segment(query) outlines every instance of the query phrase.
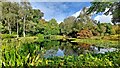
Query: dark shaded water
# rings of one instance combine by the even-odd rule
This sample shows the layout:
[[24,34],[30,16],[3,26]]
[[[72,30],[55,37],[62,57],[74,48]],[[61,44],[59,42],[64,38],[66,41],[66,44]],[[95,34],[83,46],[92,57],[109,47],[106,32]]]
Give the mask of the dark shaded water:
[[23,52],[27,54],[29,53],[33,54],[35,50],[36,55],[37,54],[39,54],[46,58],[52,57],[55,56],[67,56],[72,55],[77,56],[81,54],[85,54],[89,52],[90,53],[96,54],[101,53],[103,54],[107,52],[112,52],[118,49],[114,48],[105,48],[97,47],[94,45],[92,45],[84,43],[73,43],[66,41],[55,41],[47,40],[45,41],[44,41],[40,43],[28,44],[22,47],[21,50],[22,48],[21,52]]
[[40,45],[45,45],[41,48],[47,49],[46,50],[44,54],[44,57],[49,58],[47,57],[60,56],[67,56],[72,55],[77,56],[81,54],[85,54],[89,52],[90,53],[96,53],[94,54],[102,53],[103,54],[107,52],[111,52],[116,50],[116,48],[105,48],[97,47],[94,45],[92,45],[84,43],[73,43],[66,41],[68,42],[56,41],[45,41]]

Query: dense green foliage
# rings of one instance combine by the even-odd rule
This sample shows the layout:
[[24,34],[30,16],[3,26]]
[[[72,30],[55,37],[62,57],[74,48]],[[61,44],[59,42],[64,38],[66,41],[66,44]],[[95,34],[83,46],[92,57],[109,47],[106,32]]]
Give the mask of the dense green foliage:
[[[120,66],[120,61],[119,63],[120,58],[120,54],[119,50],[114,52],[110,52],[103,54],[95,54],[89,53],[85,54],[81,54],[77,56],[70,55],[72,56],[56,57],[46,58],[45,59],[44,54],[46,51],[47,48],[48,50],[52,48],[56,50],[57,51],[56,47],[55,49],[54,47],[59,45],[61,43],[59,42],[52,41],[48,40],[50,41],[46,41],[45,40],[44,45],[46,45],[46,46],[42,46],[42,42],[41,41],[41,45],[35,44],[37,43],[31,43],[33,42],[32,40],[30,44],[30,37],[29,42],[24,41],[25,43],[20,43],[23,42],[23,41],[15,40],[17,41],[13,40],[15,41],[10,41],[9,40],[9,44],[7,44],[8,42],[3,42],[6,43],[6,44],[3,44],[2,48],[1,46],[2,51],[2,55],[3,53],[1,60],[2,58],[2,62],[3,66],[7,66],[11,67],[14,66],[19,67],[17,66],[21,67],[38,66],[36,67],[43,66],[83,66],[81,67],[86,66]],[[60,45],[64,46],[66,46],[67,49],[65,53],[69,52],[69,48],[70,49],[68,46],[75,48],[76,45],[72,46],[70,45],[72,44],[63,43]],[[47,46],[48,44],[50,46]]]
[[[111,13],[112,13],[113,17],[112,19],[112,23],[115,24],[119,22],[120,22],[120,1],[116,2],[94,2],[90,3],[93,5],[89,8],[88,13],[88,14],[91,13],[96,12],[96,14],[100,12],[104,12],[105,15],[107,15]],[[105,12],[105,11],[107,8],[108,10]]]
[[[120,32],[120,24],[116,25],[113,25],[109,23],[103,23],[97,22],[91,19],[91,14],[86,13],[88,12],[91,13],[95,11],[99,12],[103,12],[106,8],[110,8],[111,11],[110,5],[118,4],[114,6],[116,6],[116,9],[112,12],[116,12],[119,13],[119,9],[117,9],[119,7],[119,3],[95,3],[94,2],[90,8],[83,8],[78,17],[77,18],[72,16],[69,17],[65,19],[59,25],[55,19],[52,19],[48,21],[42,18],[45,14],[38,9],[33,9],[30,3],[28,2],[19,2],[21,3],[13,2],[2,2],[2,4],[0,4],[0,8],[2,5],[2,15],[0,18],[0,50],[2,54],[1,56],[0,54],[0,62],[3,64],[1,65],[6,67],[8,66],[12,68],[13,66],[18,67],[26,67],[26,68],[30,66],[120,66],[120,61],[119,63],[120,57],[120,53],[119,48],[120,46],[118,40],[119,42]],[[100,47],[106,47],[111,48],[109,47],[114,47],[118,48],[118,50],[114,52],[110,52],[103,54],[92,54],[94,53],[81,54],[79,47],[83,45],[85,46],[82,47],[86,47],[92,44],[93,44]],[[61,47],[62,51],[66,48],[65,53],[66,54],[70,53],[72,56],[55,57],[49,58],[45,58],[44,55],[47,49],[53,48],[54,52],[50,52],[52,53],[56,53],[57,50],[59,45],[64,46],[66,47]],[[115,20],[119,17],[119,14],[113,13],[113,21],[115,22],[119,22]],[[73,45],[69,43],[68,42],[76,42],[85,43],[81,45],[77,45],[75,44]],[[74,57],[72,51],[77,51],[81,55],[75,56]],[[95,7],[96,4],[98,4],[99,9]],[[77,39],[78,37],[79,34],[80,38],[81,39]],[[54,41],[52,40],[59,40],[58,42]],[[64,41],[64,43],[61,43],[61,41]],[[67,42],[66,44],[65,41],[67,41]],[[84,45],[85,44],[86,44],[88,45]]]
[[[90,8],[83,8],[78,17],[76,18],[71,16],[65,19],[64,20],[62,23],[58,24],[56,20],[54,19],[49,20],[51,21],[46,21],[43,19],[42,18],[44,15],[45,14],[38,9],[34,9],[32,8],[30,3],[28,2],[23,2],[19,3],[13,2],[3,2],[1,6],[2,6],[2,15],[0,25],[0,32],[3,34],[7,33],[17,35],[17,37],[22,36],[33,36],[39,33],[41,34],[48,35],[56,35],[60,34],[63,35],[67,35],[71,37],[76,37],[76,34],[80,31],[86,29],[90,30],[94,36],[103,35],[108,35],[115,34],[119,32],[119,25],[117,28],[117,25],[113,25],[106,23],[100,23],[95,21],[91,19],[91,14],[87,14],[87,12],[92,13],[93,11],[92,6],[93,8],[95,4],[98,4],[94,2]],[[101,7],[101,10],[94,10],[95,11],[99,12],[103,12],[106,7],[103,8]],[[111,5],[113,3],[100,3],[100,6],[103,4]],[[116,27],[116,29],[112,29],[115,27]]]
[[90,16],[92,15],[88,14],[87,13],[88,8],[84,8],[80,13],[80,14],[77,18],[73,17],[69,17],[64,20],[65,21],[59,24],[61,30],[61,34],[64,34],[69,36],[76,37],[77,35],[76,34],[80,32],[82,30],[90,30],[92,32],[93,36],[99,36],[112,35],[119,34],[119,25],[120,27],[119,23],[118,25],[113,25],[110,23],[103,23],[97,22],[93,20],[92,20]]
[[[36,44],[36,47],[35,45],[31,45],[27,44],[29,45],[24,45],[24,48],[26,49],[21,48],[23,49],[21,49],[16,48],[15,50],[14,46],[9,47],[9,49],[7,49],[3,50],[3,54],[2,61],[3,66],[17,66],[15,67],[22,66],[22,67],[25,66],[23,67],[30,66],[38,66],[36,67],[43,66],[83,66],[81,67],[86,66],[120,66],[120,61],[119,63],[120,57],[120,53],[119,51],[110,53],[102,54],[89,54],[91,53],[86,54],[82,54],[78,56],[67,56],[61,57],[45,58],[41,58],[44,52],[44,50],[41,50],[41,54],[38,54],[37,56],[36,51],[39,49]],[[25,50],[28,49],[27,51]],[[35,49],[37,50],[34,50]]]
[[29,4],[31,3],[25,2],[21,2],[20,4],[18,3],[12,2],[14,3],[8,2],[3,2],[2,5],[2,9],[3,7],[2,11],[3,13],[1,21],[2,20],[0,23],[0,27],[1,31],[0,32],[3,33],[16,34],[18,36],[24,36],[25,38],[25,35],[29,36],[33,35],[32,36],[37,34],[40,33],[46,35],[51,34],[49,35],[59,34],[59,26],[56,20],[54,19],[49,20],[51,21],[46,21],[43,19],[42,18],[44,14],[38,9],[32,9],[31,5]]

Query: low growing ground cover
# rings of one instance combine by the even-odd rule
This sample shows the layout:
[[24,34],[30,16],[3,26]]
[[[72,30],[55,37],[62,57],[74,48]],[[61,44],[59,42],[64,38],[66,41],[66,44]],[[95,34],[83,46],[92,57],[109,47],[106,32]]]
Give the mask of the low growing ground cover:
[[[32,41],[32,40],[36,37],[29,38],[31,37],[27,38],[27,36],[26,39],[28,39],[29,42],[23,40],[24,39],[23,38],[19,38],[19,39],[23,39],[21,41],[23,41],[27,43],[23,43],[14,40],[11,37],[12,41],[8,41],[3,43],[1,48],[2,50],[2,65],[6,67],[14,67],[12,66],[20,67],[24,67],[28,66],[26,67],[35,66],[37,67],[42,66],[73,66],[77,67],[82,66],[82,67],[91,66],[115,66],[119,67],[120,65],[120,53],[119,48],[117,51],[105,53],[106,54],[95,54],[89,53],[85,54],[81,54],[78,56],[69,56],[57,57],[47,58],[43,57],[43,53],[45,52],[44,49],[37,48],[40,46],[36,47],[38,46],[34,44],[30,44],[34,42],[35,41]],[[83,42],[87,40],[88,39],[75,39],[78,41],[83,41]],[[23,50],[24,48],[20,48],[22,47],[20,46],[27,47],[25,46],[27,46],[29,50],[26,50],[26,47],[25,50],[26,51]],[[94,43],[92,42],[98,43],[100,43],[98,42],[97,42],[98,40],[97,41],[89,40],[88,42]],[[39,54],[37,54],[36,51],[39,50],[42,52]],[[111,42],[111,41],[108,43],[117,43],[115,42]],[[103,41],[102,41],[100,42],[102,45]],[[6,40],[1,40],[4,41]],[[30,40],[31,40],[31,42],[29,41]],[[22,44],[19,44],[20,43]]]

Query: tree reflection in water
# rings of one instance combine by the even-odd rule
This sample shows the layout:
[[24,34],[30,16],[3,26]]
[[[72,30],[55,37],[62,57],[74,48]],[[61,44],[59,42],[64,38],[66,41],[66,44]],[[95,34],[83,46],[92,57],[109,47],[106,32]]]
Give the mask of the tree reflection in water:
[[[56,44],[52,44],[47,43],[49,44],[48,47],[49,48],[45,47],[47,49],[48,49],[45,54],[46,55],[51,56],[49,57],[56,56],[65,56],[63,55],[67,56],[72,55],[77,56],[81,54],[92,53],[104,53],[110,51],[114,51],[114,49],[111,50],[107,48],[96,47],[96,46],[92,44],[80,43],[73,43],[66,41],[67,42],[60,41],[54,41],[54,43],[56,42],[57,44],[59,42],[59,44],[55,45]],[[49,45],[53,45],[54,46],[49,46]]]
[[[29,45],[22,46],[21,50],[22,49],[21,51],[20,49],[21,54],[24,53],[22,54],[27,55],[29,53],[28,50],[29,50],[32,55],[40,54],[42,58],[43,57],[48,58],[55,56],[67,56],[71,55],[78,56],[81,54],[85,54],[89,52],[90,53],[94,53],[92,54],[96,53],[100,53],[111,52],[117,50],[114,48],[105,48],[97,47],[94,45],[92,45],[84,43],[73,43],[66,41],[67,42],[59,41],[53,41],[50,40],[42,42],[38,44],[33,43],[35,44],[27,44]],[[35,53],[32,52],[36,51],[35,52]],[[26,50],[27,49],[27,52]]]

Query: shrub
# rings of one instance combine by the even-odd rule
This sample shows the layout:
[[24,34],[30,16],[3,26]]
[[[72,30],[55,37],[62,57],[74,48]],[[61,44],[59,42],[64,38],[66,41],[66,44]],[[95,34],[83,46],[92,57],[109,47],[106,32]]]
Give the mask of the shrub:
[[42,42],[44,39],[44,35],[42,34],[37,34],[36,36],[38,37],[37,42]]
[[82,30],[78,33],[77,34],[77,38],[89,38],[93,36],[92,32],[89,30]]
[[16,38],[17,36],[18,35],[14,35],[6,34],[0,34],[0,36],[2,39],[9,38]]

